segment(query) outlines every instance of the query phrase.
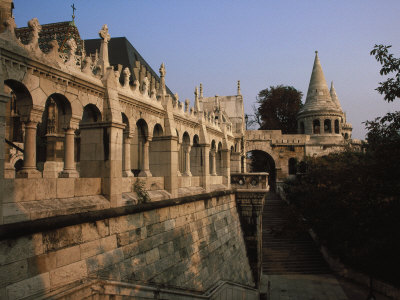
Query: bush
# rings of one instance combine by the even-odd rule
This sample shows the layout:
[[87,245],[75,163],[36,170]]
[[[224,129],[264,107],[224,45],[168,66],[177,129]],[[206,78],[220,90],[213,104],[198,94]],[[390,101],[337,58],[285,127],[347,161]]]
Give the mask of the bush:
[[306,172],[293,181],[287,182],[285,190],[289,201],[295,205],[331,252],[339,257],[343,262],[369,274],[397,285],[400,284],[399,258],[400,248],[400,180],[399,155],[382,157],[382,153],[372,152],[364,153],[347,151],[318,158],[307,158],[303,163],[303,168]]

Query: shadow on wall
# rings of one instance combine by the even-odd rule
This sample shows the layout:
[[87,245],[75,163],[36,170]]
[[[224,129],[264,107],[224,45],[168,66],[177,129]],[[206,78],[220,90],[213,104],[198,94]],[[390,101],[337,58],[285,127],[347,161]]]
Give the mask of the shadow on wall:
[[50,289],[54,291],[64,286],[88,277],[94,277],[119,281],[130,281],[160,284],[198,291],[205,291],[219,280],[225,280],[249,286],[255,286],[247,258],[245,246],[236,207],[234,195],[230,194],[199,201],[181,204],[98,221],[65,227],[18,238],[0,241],[0,257],[1,299],[21,299]]

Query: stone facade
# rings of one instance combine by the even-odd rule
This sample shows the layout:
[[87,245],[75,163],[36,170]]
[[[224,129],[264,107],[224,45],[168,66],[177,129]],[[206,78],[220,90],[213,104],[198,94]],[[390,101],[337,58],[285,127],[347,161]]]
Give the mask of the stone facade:
[[254,286],[253,276],[248,263],[245,245],[236,206],[234,193],[223,193],[205,196],[198,200],[183,199],[166,203],[159,208],[143,209],[135,213],[124,214],[118,217],[106,218],[98,216],[98,220],[74,225],[67,225],[74,221],[65,219],[61,228],[51,228],[55,225],[48,224],[48,230],[26,235],[27,228],[14,229],[14,236],[21,235],[0,242],[0,299],[18,299],[42,293],[46,290],[53,291],[66,285],[90,277],[125,282],[148,282],[178,287],[194,291],[205,291],[220,280],[231,281],[247,286]]

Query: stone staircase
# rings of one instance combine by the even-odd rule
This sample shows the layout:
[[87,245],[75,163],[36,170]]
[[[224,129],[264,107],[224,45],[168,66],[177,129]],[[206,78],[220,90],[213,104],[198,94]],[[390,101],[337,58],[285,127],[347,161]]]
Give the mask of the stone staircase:
[[262,268],[264,274],[271,275],[298,274],[327,274],[332,273],[313,241],[305,230],[296,230],[287,225],[291,222],[288,213],[288,205],[274,193],[268,193],[263,212],[263,263]]

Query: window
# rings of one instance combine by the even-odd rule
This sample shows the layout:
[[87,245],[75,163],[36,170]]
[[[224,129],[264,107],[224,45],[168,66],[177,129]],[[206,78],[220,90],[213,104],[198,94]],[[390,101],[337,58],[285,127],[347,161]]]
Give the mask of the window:
[[318,120],[314,120],[313,123],[313,133],[316,134],[320,134],[320,121]]

